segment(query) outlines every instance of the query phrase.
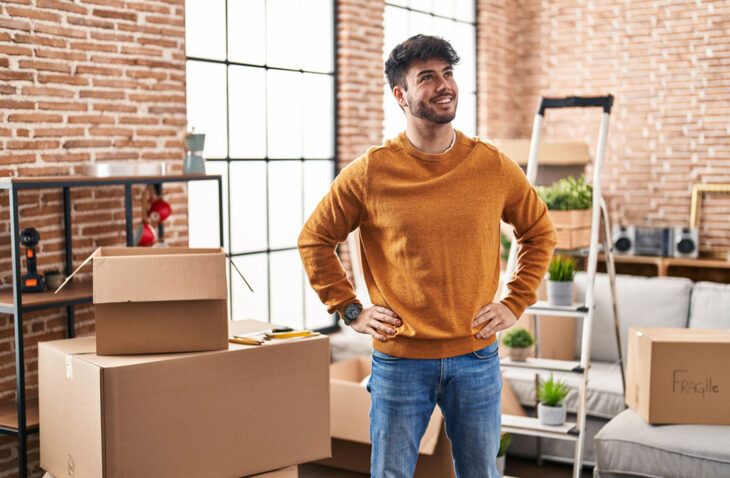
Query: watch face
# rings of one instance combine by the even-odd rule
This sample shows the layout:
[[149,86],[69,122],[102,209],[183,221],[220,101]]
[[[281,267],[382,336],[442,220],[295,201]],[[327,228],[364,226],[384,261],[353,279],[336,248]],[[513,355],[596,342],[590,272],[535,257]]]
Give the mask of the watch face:
[[358,316],[361,310],[360,306],[356,304],[351,304],[347,306],[346,305],[344,312],[345,320],[346,318],[348,322],[349,321],[355,320]]

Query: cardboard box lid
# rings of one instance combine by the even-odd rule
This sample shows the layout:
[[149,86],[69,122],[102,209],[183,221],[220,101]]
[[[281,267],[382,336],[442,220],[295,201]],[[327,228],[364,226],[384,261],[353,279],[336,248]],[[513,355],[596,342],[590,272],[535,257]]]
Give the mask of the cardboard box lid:
[[630,336],[636,336],[643,340],[647,340],[658,343],[730,343],[730,330],[715,330],[676,328],[635,327],[634,327],[630,327]]
[[[583,165],[591,162],[591,159],[588,146],[585,142],[541,142],[539,152],[539,160],[541,165]],[[505,154],[520,165],[527,165],[529,155],[530,139],[495,139],[490,141]]]
[[77,270],[93,258],[93,303],[173,301],[174,300],[210,300],[227,299],[227,286],[225,265],[226,253],[220,248],[135,248],[99,247]]
[[[345,361],[335,363],[330,366],[330,386],[331,418],[330,423],[332,437],[361,443],[370,444],[369,427],[370,394],[361,383],[370,373],[370,359],[366,357],[361,357]],[[438,407],[436,407],[430,420],[419,447],[419,453],[433,456],[440,437],[440,433],[443,423],[443,417]]]

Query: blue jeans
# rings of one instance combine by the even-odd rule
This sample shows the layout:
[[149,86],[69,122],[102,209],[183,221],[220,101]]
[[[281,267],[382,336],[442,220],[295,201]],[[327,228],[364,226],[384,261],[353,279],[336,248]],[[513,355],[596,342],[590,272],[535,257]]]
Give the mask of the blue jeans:
[[499,364],[498,346],[496,342],[484,349],[460,356],[441,359],[408,359],[394,357],[377,351],[373,352],[371,377],[367,387],[371,394],[370,437],[373,445],[371,459],[371,478],[412,478],[418,457],[418,448],[436,404],[440,407],[445,420],[446,432],[452,443],[452,456],[458,478],[495,478],[499,476],[496,467],[496,456],[499,448],[501,424],[501,395],[502,381]]

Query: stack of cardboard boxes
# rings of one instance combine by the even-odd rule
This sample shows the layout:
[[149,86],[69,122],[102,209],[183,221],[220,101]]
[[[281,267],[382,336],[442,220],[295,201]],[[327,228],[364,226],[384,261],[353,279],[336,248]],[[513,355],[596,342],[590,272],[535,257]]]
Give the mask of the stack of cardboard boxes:
[[271,325],[253,320],[228,322],[225,253],[220,249],[182,249],[99,248],[92,256],[97,336],[41,343],[39,347],[40,427],[41,467],[56,478],[129,476],[182,477],[238,477],[259,474],[280,478],[297,476],[296,465],[331,456],[329,425],[329,344],[326,335],[269,342],[259,346],[228,344],[229,335],[252,334],[271,329]]

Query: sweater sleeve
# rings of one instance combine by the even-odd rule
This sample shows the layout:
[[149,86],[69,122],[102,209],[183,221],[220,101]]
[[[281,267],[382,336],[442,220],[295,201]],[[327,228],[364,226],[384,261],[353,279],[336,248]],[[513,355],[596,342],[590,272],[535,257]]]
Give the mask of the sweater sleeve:
[[298,240],[298,249],[310,283],[322,302],[327,305],[329,313],[339,312],[342,316],[344,307],[352,303],[360,303],[356,298],[355,292],[336,253],[337,244],[345,241],[350,233],[359,226],[365,213],[365,162],[363,157],[344,168],[336,178],[328,192],[320,202],[304,225]]
[[515,240],[520,247],[515,272],[507,284],[508,294],[500,301],[505,305],[519,318],[527,306],[534,304],[537,300],[537,290],[543,280],[557,242],[555,228],[545,206],[519,166],[513,161],[500,153],[505,183],[508,191],[501,219],[513,227]]

